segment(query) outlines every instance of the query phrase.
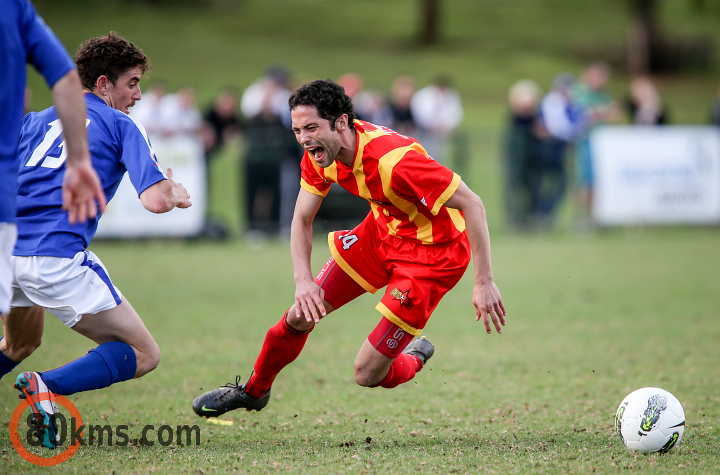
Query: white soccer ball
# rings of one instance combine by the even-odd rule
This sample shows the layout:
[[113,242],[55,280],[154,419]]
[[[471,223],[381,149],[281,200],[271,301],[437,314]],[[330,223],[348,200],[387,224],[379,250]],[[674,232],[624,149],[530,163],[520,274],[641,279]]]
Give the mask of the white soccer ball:
[[636,390],[624,398],[617,411],[615,419],[615,428],[623,443],[628,449],[644,453],[650,453],[654,452],[665,453],[677,445],[683,436],[685,425],[685,417],[683,408],[679,401],[669,392],[659,388],[647,387]]

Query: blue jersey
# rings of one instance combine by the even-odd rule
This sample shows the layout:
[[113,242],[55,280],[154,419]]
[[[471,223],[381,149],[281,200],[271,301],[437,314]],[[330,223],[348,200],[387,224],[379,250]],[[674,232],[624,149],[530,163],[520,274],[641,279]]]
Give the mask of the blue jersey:
[[[62,130],[54,106],[41,112],[27,114],[23,120],[19,146],[20,170],[18,175],[17,216],[18,237],[14,255],[23,256],[48,256],[73,258],[76,253],[86,249],[95,233],[100,215],[83,223],[70,224],[67,212],[62,210],[62,184],[65,168],[66,153],[62,135]],[[144,128],[129,116],[105,104],[103,100],[91,93],[85,93],[87,111],[87,134],[92,163],[98,174],[108,201],[112,199],[126,171],[138,195],[152,185],[166,178],[158,164]]]
[[23,114],[26,82],[26,64],[30,63],[45,79],[48,87],[52,87],[56,82],[74,68],[73,62],[58,39],[37,14],[33,6],[27,0],[3,0],[0,15],[0,222],[15,222],[15,212],[16,176],[18,169],[17,148],[21,119]]

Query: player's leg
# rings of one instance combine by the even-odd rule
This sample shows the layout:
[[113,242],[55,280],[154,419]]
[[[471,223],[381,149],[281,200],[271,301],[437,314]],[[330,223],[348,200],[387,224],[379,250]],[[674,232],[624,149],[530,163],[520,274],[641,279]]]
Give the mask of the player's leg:
[[354,373],[356,382],[362,386],[392,388],[414,378],[434,352],[434,347],[430,342],[423,338],[411,343],[413,335],[384,317],[379,323],[363,344],[355,360]]
[[[199,416],[214,417],[233,409],[244,408],[248,410],[261,410],[269,400],[272,385],[279,372],[297,358],[302,350],[314,324],[296,316],[294,304],[282,317],[279,322],[268,330],[260,353],[254,365],[254,372],[246,384],[240,385],[238,377],[235,384],[229,384],[225,387],[213,390],[197,398],[193,403],[193,409]],[[332,257],[318,274],[315,280],[325,292],[324,306],[328,314],[366,292],[337,265]]]
[[107,387],[113,384],[142,376],[155,368],[159,362],[160,356],[159,348],[137,313],[126,299],[121,304],[111,309],[94,314],[87,314],[71,328],[100,345],[80,358],[59,368],[41,373],[43,381],[54,393],[64,395]]
[[29,356],[40,346],[44,328],[44,320],[45,310],[37,305],[30,307],[13,307],[7,315],[2,315],[3,335],[0,339],[0,379],[11,371],[23,360]]
[[[0,222],[0,318],[2,318],[4,330],[4,335],[8,335],[5,326],[5,322],[10,310],[11,305],[12,283],[14,273],[11,258],[17,235],[15,223]],[[8,341],[0,336],[0,378],[12,370],[18,363],[19,361],[9,356],[6,350]]]
[[[37,306],[25,306],[23,307],[13,307],[7,315],[3,316],[3,324],[4,338],[0,339],[0,378],[15,368],[21,361],[29,356],[40,346],[44,327],[45,308]],[[48,398],[41,398],[37,395],[47,393],[47,388],[39,379],[35,373],[21,373],[16,379],[14,387],[21,392],[20,397],[27,400],[30,404],[36,423],[40,429],[40,440],[45,447],[52,449],[56,447],[58,442],[58,432],[53,416],[57,410],[52,393]],[[15,292],[13,303],[18,303],[18,297],[23,293]]]
[[64,395],[100,388],[141,375],[155,367],[159,356],[159,350],[129,302],[123,302],[120,292],[113,284],[102,262],[90,251],[78,252],[73,258],[61,258],[44,256],[14,257],[15,270],[13,306],[25,305],[23,298],[34,304],[45,308],[67,326],[90,338],[100,345],[84,356],[60,368],[40,373],[33,373],[52,393]]
[[101,345],[113,342],[120,342],[128,345],[135,351],[136,369],[132,378],[138,378],[148,373],[156,368],[160,360],[160,349],[139,315],[126,298],[121,304],[114,308],[91,315],[86,315],[72,329]]
[[386,247],[386,259],[390,264],[392,271],[385,293],[376,308],[384,316],[362,346],[355,363],[355,380],[361,386],[393,388],[412,379],[434,352],[434,346],[423,337],[411,343],[413,336],[419,335],[442,297],[459,281],[469,264],[470,252],[468,243],[464,239],[450,245],[439,247],[417,245],[409,242],[391,241]]
[[[268,331],[263,347],[254,367],[255,371],[246,386],[245,391],[253,397],[259,397],[269,390],[277,374],[286,366],[296,359],[300,353],[310,332],[314,327],[314,323],[296,315],[295,304],[285,314],[278,323]],[[316,277],[315,281],[324,291],[324,304],[327,315],[366,292],[335,262],[334,257],[330,259]]]

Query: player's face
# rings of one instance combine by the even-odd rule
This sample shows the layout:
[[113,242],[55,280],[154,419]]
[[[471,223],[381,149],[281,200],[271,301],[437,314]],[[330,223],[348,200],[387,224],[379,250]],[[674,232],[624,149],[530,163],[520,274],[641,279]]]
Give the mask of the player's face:
[[109,97],[109,105],[112,107],[125,113],[129,113],[129,108],[133,106],[135,102],[141,100],[141,91],[139,83],[142,76],[142,70],[139,66],[128,70],[119,77],[114,85],[109,80],[107,84],[107,93]]
[[334,162],[341,147],[341,140],[338,131],[332,129],[328,120],[322,118],[315,107],[302,105],[294,108],[291,113],[292,123],[292,128],[298,141],[310,155],[320,167],[325,168],[329,166]]

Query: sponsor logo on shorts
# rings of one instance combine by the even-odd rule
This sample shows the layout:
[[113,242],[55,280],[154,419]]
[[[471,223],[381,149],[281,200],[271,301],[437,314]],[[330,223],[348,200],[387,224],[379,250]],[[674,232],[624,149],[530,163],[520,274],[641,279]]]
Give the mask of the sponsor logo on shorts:
[[401,291],[396,286],[390,293],[394,299],[400,301],[400,305],[409,311],[414,305],[414,304],[409,296],[409,289],[405,291]]

